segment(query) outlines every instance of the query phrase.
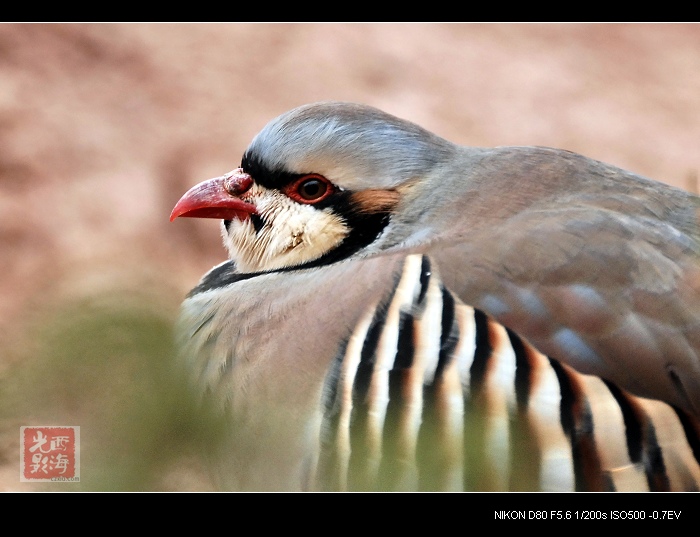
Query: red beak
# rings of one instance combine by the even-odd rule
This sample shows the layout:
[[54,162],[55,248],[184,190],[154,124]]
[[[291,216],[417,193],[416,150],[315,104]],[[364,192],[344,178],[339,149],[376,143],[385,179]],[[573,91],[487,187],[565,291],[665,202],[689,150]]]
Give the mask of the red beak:
[[210,218],[229,220],[237,219],[244,220],[257,212],[255,206],[242,200],[240,196],[251,188],[254,182],[251,176],[239,168],[220,177],[213,178],[198,184],[185,193],[175,206],[170,216],[171,223],[176,217]]

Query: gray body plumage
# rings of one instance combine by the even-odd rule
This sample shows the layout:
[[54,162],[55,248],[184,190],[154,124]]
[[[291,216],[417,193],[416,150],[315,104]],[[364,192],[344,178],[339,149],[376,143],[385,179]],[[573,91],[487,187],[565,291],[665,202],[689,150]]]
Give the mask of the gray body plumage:
[[399,189],[402,194],[396,215],[379,238],[358,254],[362,257],[397,252],[427,252],[435,256],[448,285],[464,302],[478,306],[531,340],[542,351],[555,356],[588,373],[606,376],[643,395],[662,398],[700,415],[700,202],[697,196],[577,154],[550,148],[516,147],[485,149],[457,146],[414,125],[366,107],[333,103],[299,108],[274,120],[254,139],[249,149],[272,167],[303,173],[313,171],[355,189]]

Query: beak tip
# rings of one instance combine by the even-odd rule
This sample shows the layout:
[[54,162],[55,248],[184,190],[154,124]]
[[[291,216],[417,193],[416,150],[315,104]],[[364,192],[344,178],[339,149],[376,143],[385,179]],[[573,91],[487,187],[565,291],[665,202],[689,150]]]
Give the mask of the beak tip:
[[178,211],[180,203],[178,202],[173,209],[169,217],[169,221],[172,222],[183,213],[179,209]]

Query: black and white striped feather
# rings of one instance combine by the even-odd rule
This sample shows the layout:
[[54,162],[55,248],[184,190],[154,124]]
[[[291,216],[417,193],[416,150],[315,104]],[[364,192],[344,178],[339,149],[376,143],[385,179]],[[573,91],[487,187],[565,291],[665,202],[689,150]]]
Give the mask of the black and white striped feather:
[[321,451],[315,484],[333,490],[483,490],[602,491],[697,491],[700,487],[700,426],[686,413],[660,401],[636,397],[598,377],[580,374],[565,364],[540,353],[519,336],[479,311],[456,300],[432,273],[428,257],[409,256],[390,299],[376,306],[343,342],[326,380]]

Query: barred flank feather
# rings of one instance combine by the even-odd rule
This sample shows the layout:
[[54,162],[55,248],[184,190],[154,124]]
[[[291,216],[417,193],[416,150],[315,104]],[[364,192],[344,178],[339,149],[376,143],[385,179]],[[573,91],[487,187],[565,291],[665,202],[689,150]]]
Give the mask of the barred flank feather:
[[329,490],[511,490],[582,491],[696,491],[700,489],[700,425],[695,419],[663,402],[636,397],[603,379],[579,373],[553,358],[542,355],[519,336],[457,299],[442,286],[426,257],[410,256],[388,302],[373,306],[348,339],[341,344],[334,367],[327,377],[322,440],[316,479],[318,488]]

